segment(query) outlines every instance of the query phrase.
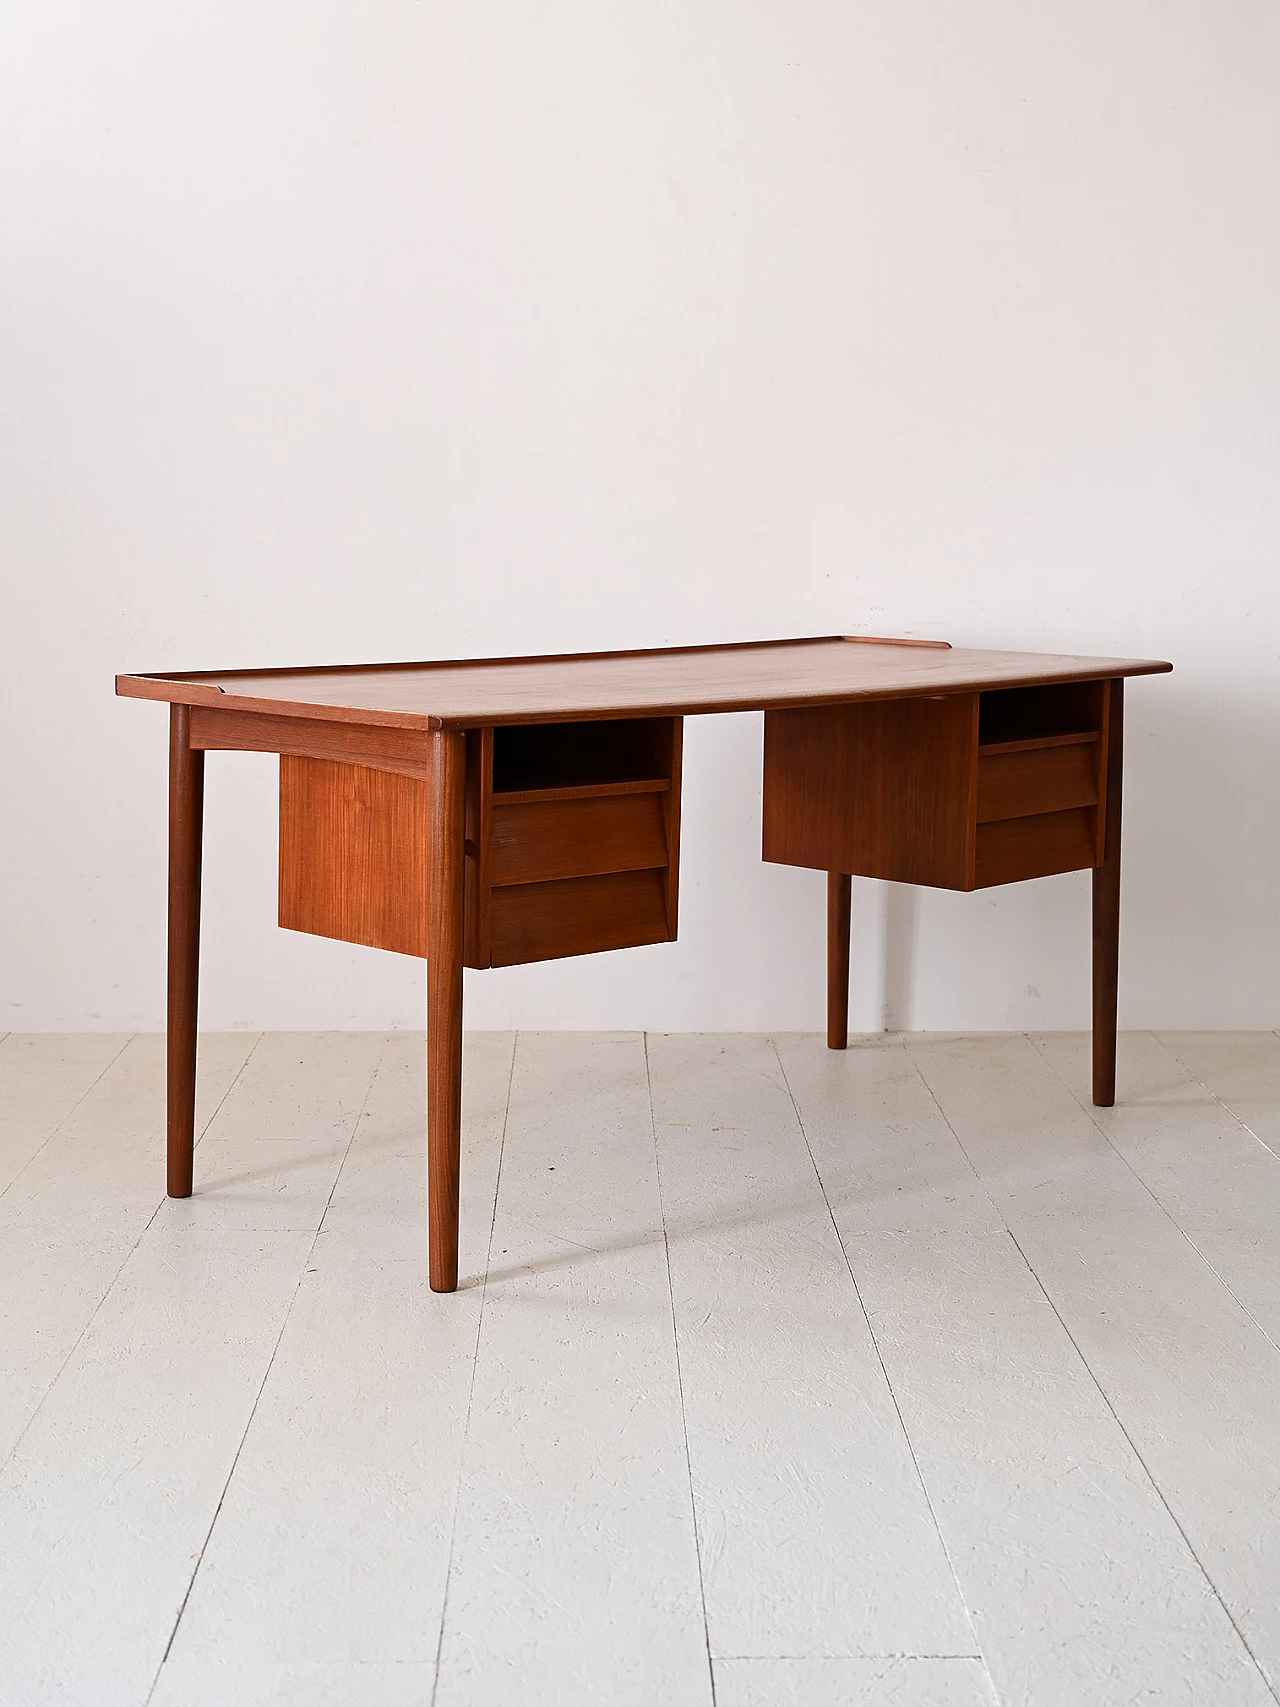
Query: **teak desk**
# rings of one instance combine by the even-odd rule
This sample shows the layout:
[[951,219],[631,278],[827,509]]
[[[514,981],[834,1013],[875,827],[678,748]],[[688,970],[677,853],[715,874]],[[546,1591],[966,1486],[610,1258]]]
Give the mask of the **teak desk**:
[[851,874],[965,891],[1083,868],[1093,869],[1093,1100],[1114,1102],[1124,677],[1169,671],[1165,662],[952,649],[944,643],[832,637],[805,640],[550,657],[117,677],[117,693],[170,702],[167,1147],[169,1194],[192,1193],[204,751],[245,750],[280,754],[279,924],[427,959],[429,1267],[432,1289],[452,1292],[457,1283],[463,967],[502,966],[676,939],[682,718],[695,713],[764,710],[763,858],[828,872],[828,1045],[846,1046]]

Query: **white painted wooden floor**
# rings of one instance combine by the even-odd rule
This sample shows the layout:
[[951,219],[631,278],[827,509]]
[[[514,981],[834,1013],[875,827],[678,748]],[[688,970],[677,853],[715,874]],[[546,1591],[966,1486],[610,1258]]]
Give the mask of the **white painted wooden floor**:
[[875,1037],[839,1055],[802,1036],[470,1035],[466,1055],[463,1290],[438,1299],[425,1286],[421,1041],[409,1035],[210,1035],[202,1043],[197,1195],[181,1204],[162,1197],[162,1039],[8,1036],[0,1049],[0,1703],[16,1707],[833,1707],[837,1705],[1046,1707],[1251,1707],[1280,1690],[1280,1044],[1270,1034],[1127,1035],[1115,1111],[1087,1104],[1087,1041],[1079,1036]]

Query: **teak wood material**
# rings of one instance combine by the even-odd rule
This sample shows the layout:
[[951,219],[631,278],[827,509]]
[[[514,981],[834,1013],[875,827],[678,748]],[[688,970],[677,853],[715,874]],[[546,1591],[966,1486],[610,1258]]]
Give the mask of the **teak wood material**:
[[190,715],[187,706],[174,703],[170,714],[169,777],[167,1060],[167,1195],[180,1198],[192,1195],[193,1169],[201,885],[204,754],[190,747]]
[[427,959],[428,1155],[431,1287],[456,1287],[461,1090],[462,971],[674,939],[677,928],[683,715],[702,711],[765,711],[763,852],[766,858],[828,872],[828,1043],[847,1045],[851,872],[966,890],[1085,866],[1094,868],[1094,1100],[1114,1100],[1123,677],[1167,671],[1164,662],[951,650],[945,643],[838,638],[544,658],[118,677],[118,693],[170,702],[168,1189],[182,1196],[191,1191],[204,751],[209,749],[280,753],[280,923]]
[[763,858],[768,861],[912,883],[955,888],[972,888],[973,757],[977,735],[976,694],[768,712],[764,721]]
[[433,737],[427,882],[427,1116],[429,1255],[429,1283],[434,1292],[452,1292],[457,1286],[461,1109],[464,900],[463,889],[466,743],[463,734],[444,730]]
[[1092,1071],[1092,1099],[1097,1106],[1112,1107],[1115,1099],[1117,1038],[1122,796],[1124,681],[1116,678],[1109,686],[1105,810],[1102,859],[1093,872],[1092,887],[1093,1008]]
[[764,859],[889,880],[967,890],[1095,866],[1101,857],[1107,688],[1104,682],[801,709],[766,713],[762,844]]
[[977,826],[973,888],[984,888],[1094,867],[1098,856],[1098,817],[1096,809],[1080,809],[1016,817]]
[[682,737],[679,718],[646,718],[506,726],[483,731],[468,747],[467,965],[478,968],[511,965],[675,939]]
[[504,966],[606,951],[670,940],[666,906],[665,871],[653,868],[494,889],[491,899],[491,966]]
[[828,873],[827,927],[827,1044],[830,1049],[846,1049],[848,1044],[848,1028],[851,910],[851,876],[833,871]]
[[1092,732],[1048,745],[1020,745],[993,753],[979,747],[978,759],[977,824],[1094,805],[1098,803],[1098,734]]
[[1050,682],[1087,681],[1160,672],[1170,667],[1162,662],[961,649],[938,644],[832,636],[800,640],[529,658],[119,676],[118,693],[212,707],[411,729],[495,727],[514,724],[683,715],[912,697]]
[[666,779],[651,791],[545,801],[521,798],[518,804],[508,804],[500,796],[494,803],[490,845],[492,886],[499,887],[666,866],[667,848],[663,794],[670,787]]
[[191,707],[191,746],[198,749],[253,751],[312,757],[425,778],[431,774],[428,737],[419,731],[364,724],[348,725],[320,719]]
[[427,849],[429,840],[431,785],[428,780],[331,760],[282,755],[280,761],[279,865],[279,924],[285,928],[421,957],[427,955]]

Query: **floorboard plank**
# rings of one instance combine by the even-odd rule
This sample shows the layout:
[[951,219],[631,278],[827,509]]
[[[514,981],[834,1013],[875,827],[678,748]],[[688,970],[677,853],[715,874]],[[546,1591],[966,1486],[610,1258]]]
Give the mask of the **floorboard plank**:
[[709,1707],[711,1697],[642,1040],[639,1035],[519,1034],[446,1610],[437,1707],[487,1707],[510,1700],[524,1707]]
[[1204,1083],[1256,1137],[1280,1155],[1280,1038],[1274,1031],[1257,1032],[1177,1032],[1160,1034],[1164,1045],[1176,1059]]
[[435,1664],[327,1662],[267,1665],[230,1664],[203,1660],[193,1664],[168,1662],[147,1707],[430,1707],[435,1673]]
[[720,1660],[715,1661],[716,1707],[994,1707],[994,1700],[982,1661],[968,1658],[921,1658],[898,1656],[882,1658],[756,1659]]
[[151,1230],[135,1251],[0,1477],[0,1700],[24,1707],[140,1707],[151,1688],[312,1242],[308,1234],[237,1234]]
[[[27,1707],[141,1707],[156,1677],[314,1240],[314,1228],[285,1231],[297,1211],[263,1215],[268,1230],[228,1228],[225,1207],[202,1205],[198,1194],[184,1203],[163,1199],[0,1476],[0,1694]],[[373,1077],[382,1039],[353,1036],[336,1039],[271,1038],[255,1050],[245,1071],[213,1116],[225,1158],[245,1165],[259,1143],[282,1131],[305,1167],[308,1120],[315,1118],[322,1144],[337,1148],[344,1118],[349,1138]],[[128,1167],[95,1142],[93,1125],[48,1148],[49,1166],[79,1135],[82,1149],[41,1194],[39,1158],[13,1190],[31,1194],[31,1214],[52,1224],[67,1213],[100,1217],[114,1234],[161,1192],[154,1126],[136,1113],[156,1093],[143,1049],[133,1074],[106,1093],[121,1100]],[[312,1111],[331,1092],[322,1119]],[[247,1079],[251,1095],[236,1095]]]
[[0,1049],[0,1392],[0,1702],[11,1707],[543,1707],[710,1707],[713,1674],[718,1707],[979,1707],[994,1676],[1009,1707],[1259,1706],[1280,1671],[1280,1293],[1273,1256],[1280,1205],[1280,1037],[1126,1034],[1116,1109],[1088,1105],[1084,1037],[876,1038],[833,1053],[818,1038],[672,1037],[636,1036],[467,1037],[460,1292],[441,1298],[426,1291],[422,1040],[414,1034],[202,1038],[195,1197],[163,1199],[163,1039],[13,1037]]
[[[133,1037],[85,1092],[0,1200],[0,1464],[7,1458],[164,1197],[164,1038],[146,1034]],[[219,1105],[257,1040],[249,1034],[209,1034],[202,1041],[197,1079],[197,1122],[207,1118]],[[95,1047],[79,1059],[96,1067],[100,1058]]]
[[158,1223],[167,1227],[259,1231],[317,1231],[387,1040],[383,1033],[266,1033],[196,1146],[193,1196],[163,1201]]
[[[298,1700],[372,1700],[380,1687],[394,1700],[432,1686],[481,1298],[478,1284],[442,1298],[427,1289],[424,1173],[425,1070],[422,1037],[401,1034],[389,1042],[204,1555],[157,1693],[157,1701],[255,1701],[278,1698],[263,1691],[295,1689]],[[484,1273],[511,1069],[512,1034],[472,1034],[466,1043],[463,1109],[463,1275]],[[229,1652],[247,1669],[234,1675],[234,1694],[217,1695],[202,1676],[231,1681],[217,1664]]]
[[130,1041],[128,1034],[35,1034],[9,1033],[0,1044],[0,1194],[7,1189]]
[[767,1037],[664,1036],[649,1039],[650,1070],[712,1654],[718,1657],[973,1652],[973,1638],[773,1047]]
[[959,1580],[973,1614],[978,1640],[1003,1700],[1053,1707],[1116,1707],[1149,1696],[1164,1703],[1266,1700],[1262,1682],[1145,1472],[992,1205],[907,1051],[888,1039],[829,1053],[820,1038],[781,1038],[780,1051]]
[[[1125,1076],[1122,1098],[1113,1109],[1096,1109],[1077,1091],[1076,1100],[1273,1343],[1280,1349],[1280,1265],[1275,1261],[1280,1224],[1280,1158],[1245,1127],[1153,1034],[1137,1033],[1124,1037]],[[1036,1047],[1069,1087],[1075,1087],[1089,1059],[1089,1037],[1062,1033],[1035,1037]]]
[[1003,1230],[1003,1221],[899,1037],[878,1035],[852,1040],[845,1051],[831,1051],[819,1035],[779,1034],[774,1040],[819,1176],[844,1236],[875,1232],[963,1231],[972,1233]]
[[1280,1579],[1280,1392],[1273,1348],[1027,1039],[912,1039],[910,1050],[1037,1276],[1243,1637],[1273,1686],[1280,1682],[1280,1605],[1273,1590]]

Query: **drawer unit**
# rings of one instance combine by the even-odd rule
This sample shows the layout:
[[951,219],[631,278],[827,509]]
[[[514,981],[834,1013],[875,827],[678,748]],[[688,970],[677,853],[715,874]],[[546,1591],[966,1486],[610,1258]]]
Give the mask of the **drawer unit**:
[[[681,720],[654,718],[477,729],[467,735],[465,899],[465,961],[472,966],[505,965],[672,940],[677,930]],[[281,926],[422,957],[426,954],[428,777],[339,761],[287,755],[281,757],[279,919]]]
[[681,721],[673,717],[501,727],[476,731],[468,739],[467,965],[508,965],[676,939],[677,926]]
[[763,852],[765,860],[966,891],[1097,865],[1102,857],[1110,684],[1090,682],[766,713]]

